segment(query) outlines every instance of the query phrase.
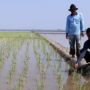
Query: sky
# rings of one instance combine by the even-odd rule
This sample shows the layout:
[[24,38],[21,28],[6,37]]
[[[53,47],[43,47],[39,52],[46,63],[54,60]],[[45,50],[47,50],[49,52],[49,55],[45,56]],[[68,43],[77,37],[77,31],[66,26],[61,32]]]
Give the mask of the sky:
[[89,18],[90,20],[90,0],[0,0],[0,29],[39,29],[44,30],[48,29],[53,30],[62,29],[60,30],[65,30],[66,22],[66,18],[69,13],[70,15],[70,12],[68,10],[70,6],[72,3],[76,5],[78,8],[79,9],[78,12],[83,13],[85,25],[85,29],[86,28],[90,26]]

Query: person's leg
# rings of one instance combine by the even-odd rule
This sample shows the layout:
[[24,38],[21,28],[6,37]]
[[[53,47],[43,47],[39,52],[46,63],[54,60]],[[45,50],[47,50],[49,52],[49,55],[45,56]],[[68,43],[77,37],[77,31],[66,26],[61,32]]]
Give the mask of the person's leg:
[[79,57],[80,55],[80,46],[81,48],[80,43],[80,35],[76,35],[75,39],[76,37],[76,56]]
[[80,54],[79,60],[81,61],[82,58],[84,58],[86,62],[86,64],[82,65],[80,65],[77,69],[78,72],[80,72],[85,75],[85,74],[89,74],[90,76],[89,72],[90,74],[90,52],[89,54],[86,50]]
[[70,50],[69,54],[73,56],[71,57],[75,57],[75,35],[69,35],[69,38]]
[[88,54],[87,51],[84,57],[84,58],[86,62],[86,64],[80,66],[77,70],[77,71],[82,73],[84,75],[88,75],[89,74],[90,76],[89,72],[90,74],[90,62],[89,64],[90,60],[90,54]]

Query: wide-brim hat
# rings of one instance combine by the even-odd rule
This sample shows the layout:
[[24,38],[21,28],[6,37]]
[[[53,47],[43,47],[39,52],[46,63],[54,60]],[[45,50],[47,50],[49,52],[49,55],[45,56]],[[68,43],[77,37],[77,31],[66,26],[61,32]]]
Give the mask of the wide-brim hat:
[[69,10],[68,8],[69,11],[74,10],[78,10],[78,8],[73,4],[72,3]]

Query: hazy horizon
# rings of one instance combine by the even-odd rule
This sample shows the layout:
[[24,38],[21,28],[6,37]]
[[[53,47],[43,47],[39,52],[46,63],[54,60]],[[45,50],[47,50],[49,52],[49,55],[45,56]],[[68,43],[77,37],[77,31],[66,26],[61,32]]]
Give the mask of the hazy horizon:
[[58,29],[0,29],[0,31],[13,31],[11,30],[17,31],[21,31],[19,30],[23,31],[27,30],[28,31],[64,31],[66,30]]

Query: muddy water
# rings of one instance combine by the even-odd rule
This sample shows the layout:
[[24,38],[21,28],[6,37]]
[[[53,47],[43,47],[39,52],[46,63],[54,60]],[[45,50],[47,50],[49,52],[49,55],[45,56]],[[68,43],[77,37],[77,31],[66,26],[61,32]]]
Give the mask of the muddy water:
[[[62,58],[58,52],[54,49],[45,41],[41,39],[35,39],[37,38],[32,39],[28,38],[27,39],[23,39],[23,41],[22,43],[22,39],[17,39],[13,41],[12,39],[13,46],[12,44],[10,47],[16,47],[11,50],[11,52],[12,54],[7,54],[9,55],[3,66],[2,70],[0,73],[0,90],[89,90],[90,86],[90,82],[89,77],[83,77],[82,75],[75,72],[71,72],[71,68],[69,64]],[[19,44],[18,44],[14,42],[19,42]],[[15,53],[14,57],[13,55],[13,53]],[[11,78],[7,77],[10,76],[11,76]],[[13,61],[15,62],[13,65]],[[18,47],[18,51],[17,49]],[[14,64],[14,68],[13,66]],[[8,45],[8,42],[7,43]]]

